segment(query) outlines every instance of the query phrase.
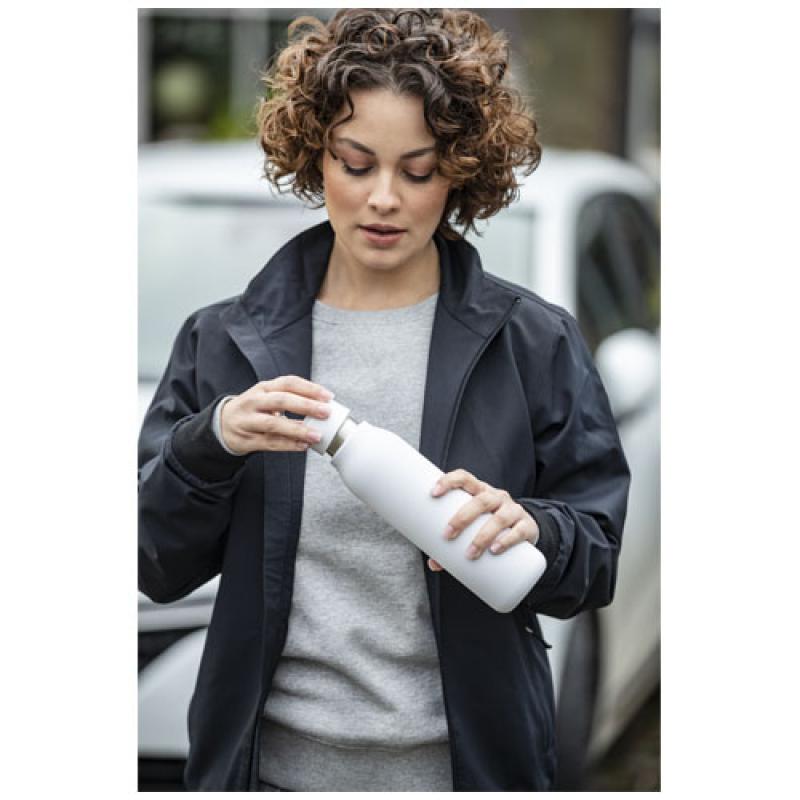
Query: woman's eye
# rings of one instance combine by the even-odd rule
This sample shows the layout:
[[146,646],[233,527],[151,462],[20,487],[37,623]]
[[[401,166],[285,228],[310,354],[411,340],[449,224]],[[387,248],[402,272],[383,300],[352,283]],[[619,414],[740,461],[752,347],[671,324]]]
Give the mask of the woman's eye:
[[424,175],[418,175],[406,172],[406,177],[413,182],[418,183],[423,183],[429,181],[432,177],[435,171],[436,170],[431,170],[430,172]]
[[355,176],[362,176],[367,174],[372,167],[356,168],[352,167],[345,162],[341,161],[343,168],[346,173]]
[[[372,170],[372,166],[360,168],[353,167],[343,160],[341,160],[342,167],[346,174],[358,177],[364,176]],[[436,170],[431,170],[429,173],[422,175],[406,172],[404,172],[405,177],[410,181],[414,183],[424,183],[429,181]]]

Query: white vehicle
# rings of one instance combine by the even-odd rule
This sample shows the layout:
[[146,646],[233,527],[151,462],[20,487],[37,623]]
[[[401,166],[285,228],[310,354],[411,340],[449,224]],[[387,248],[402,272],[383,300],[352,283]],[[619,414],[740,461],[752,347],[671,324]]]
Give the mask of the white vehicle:
[[[468,237],[478,247],[486,270],[529,288],[574,314],[593,353],[610,398],[633,477],[614,602],[609,607],[565,621],[540,617],[554,676],[558,709],[559,789],[579,788],[584,766],[605,753],[660,681],[660,447],[659,238],[655,215],[659,186],[633,165],[605,154],[545,150],[541,164],[522,187],[519,201],[481,227],[483,237]],[[142,145],[139,160],[139,328],[140,418],[145,414],[181,322],[197,308],[240,293],[269,257],[292,236],[326,218],[325,209],[309,210],[291,195],[276,195],[261,177],[262,157],[256,143],[179,143]],[[160,606],[139,593],[139,737],[140,787],[163,788],[179,783],[188,749],[186,718],[218,582],[217,577],[180,601]]]

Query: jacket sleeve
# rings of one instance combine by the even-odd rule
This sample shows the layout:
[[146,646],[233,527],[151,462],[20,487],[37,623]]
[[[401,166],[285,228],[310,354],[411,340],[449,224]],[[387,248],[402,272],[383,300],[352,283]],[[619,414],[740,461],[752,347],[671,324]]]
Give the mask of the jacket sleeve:
[[190,317],[179,332],[166,369],[142,425],[139,442],[139,589],[155,602],[170,602],[186,595],[219,573],[229,524],[232,499],[241,476],[245,458],[228,454],[217,440],[212,427],[213,410],[218,398],[201,410],[197,397],[196,364],[197,334],[194,317]]
[[583,610],[607,605],[613,599],[623,527],[626,513],[630,475],[605,390],[575,320],[564,313],[548,362],[538,374],[539,391],[534,392],[538,399],[531,409],[536,453],[537,476],[532,497],[515,498],[537,521],[540,531],[539,547],[547,561],[546,571],[523,602],[534,612],[561,618],[573,616]]

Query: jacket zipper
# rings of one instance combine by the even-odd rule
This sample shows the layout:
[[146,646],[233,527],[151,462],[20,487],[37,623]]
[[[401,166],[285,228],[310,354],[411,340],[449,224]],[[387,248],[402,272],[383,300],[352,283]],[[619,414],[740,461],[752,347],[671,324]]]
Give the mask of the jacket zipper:
[[[517,306],[521,302],[521,298],[516,296],[514,302],[495,329],[487,336],[486,340],[467,369],[459,391],[449,423],[442,458],[442,464],[449,450],[458,409],[468,381],[476,365],[487,348],[512,316]],[[437,658],[439,665],[444,707],[448,730],[448,741],[449,745],[453,778],[453,791],[460,791],[460,771],[454,741],[455,736],[449,735],[453,729],[452,719],[447,696],[446,684],[441,656],[438,650],[439,646],[437,640]],[[441,627],[441,608],[437,609]]]

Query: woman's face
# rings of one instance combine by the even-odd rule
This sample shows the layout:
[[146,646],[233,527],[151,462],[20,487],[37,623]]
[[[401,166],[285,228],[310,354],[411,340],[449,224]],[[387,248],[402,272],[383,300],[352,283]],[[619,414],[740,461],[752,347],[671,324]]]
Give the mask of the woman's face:
[[[432,237],[440,222],[451,183],[438,174],[434,137],[425,125],[422,100],[418,97],[402,96],[383,89],[358,91],[351,94],[355,114],[350,120],[331,129],[330,151],[324,152],[322,166],[325,202],[340,254],[361,268],[384,271],[412,268],[434,248]],[[350,108],[346,104],[333,123],[348,115]]]

